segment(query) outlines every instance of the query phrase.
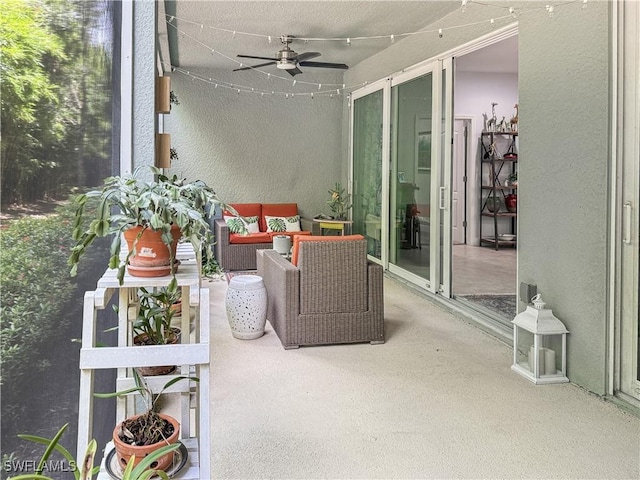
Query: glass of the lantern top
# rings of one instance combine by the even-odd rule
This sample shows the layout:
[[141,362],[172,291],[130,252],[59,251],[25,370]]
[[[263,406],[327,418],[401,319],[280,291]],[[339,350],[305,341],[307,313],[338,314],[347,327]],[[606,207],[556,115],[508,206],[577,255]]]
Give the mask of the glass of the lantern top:
[[512,322],[514,326],[514,337],[513,342],[514,350],[512,370],[520,374],[536,384],[562,383],[569,382],[566,373],[566,337],[569,332],[561,321],[554,316],[551,309],[546,309],[539,293],[532,298],[533,305],[528,305],[526,310],[517,315]]

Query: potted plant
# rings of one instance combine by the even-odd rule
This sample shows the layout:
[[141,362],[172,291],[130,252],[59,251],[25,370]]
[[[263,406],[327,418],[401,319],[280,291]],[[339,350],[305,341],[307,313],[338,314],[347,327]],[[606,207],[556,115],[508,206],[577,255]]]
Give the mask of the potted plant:
[[339,182],[337,182],[334,188],[329,190],[330,198],[327,202],[328,205],[333,214],[333,218],[337,220],[346,220],[347,218],[348,211],[351,207],[351,203],[350,194],[346,193]]
[[[138,290],[139,305],[137,316],[132,326],[134,335],[133,342],[137,346],[174,344],[179,342],[181,332],[179,328],[170,326],[174,316],[178,314],[178,303],[181,299],[181,292],[178,286],[175,276],[167,286],[154,291],[143,287]],[[175,370],[175,365],[168,366],[138,367],[141,375],[162,375],[170,373]]]
[[[77,197],[73,237],[76,242],[69,259],[72,277],[76,274],[80,258],[96,238],[114,235],[111,246],[109,268],[118,268],[117,277],[121,285],[126,267],[130,274],[136,276],[163,276],[176,271],[175,251],[178,240],[183,238],[191,242],[195,251],[200,252],[204,249],[208,256],[212,256],[211,248],[212,238],[209,224],[206,220],[211,205],[221,204],[224,208],[234,210],[220,202],[213,190],[201,181],[189,182],[176,176],[170,177],[163,175],[157,167],[145,167],[156,177],[152,180],[144,180],[142,167],[131,174],[106,178],[102,189],[90,191]],[[86,203],[93,199],[99,201],[94,218],[86,218]],[[127,239],[128,252],[124,259],[120,258],[122,234]],[[88,227],[84,228],[88,219]]]
[[[67,428],[69,424],[63,425],[52,439],[34,435],[20,434],[18,437],[47,446],[33,474],[24,474],[11,478],[22,480],[54,480],[42,473],[46,471],[46,464],[54,450],[64,457],[72,471],[75,480],[86,480],[97,474],[100,469],[99,465],[94,467],[94,461],[97,450],[97,443],[95,439],[91,440],[87,446],[82,464],[75,460],[69,451],[58,442]],[[134,468],[135,457],[131,458],[124,469],[121,480],[148,480],[153,477],[157,477],[168,480],[166,472],[148,468],[158,459],[168,453],[178,449],[180,445],[176,443],[162,447],[138,462],[138,465]]]
[[[131,416],[116,425],[113,432],[113,440],[118,463],[123,469],[127,467],[132,457],[134,467],[141,463],[146,456],[152,454],[161,448],[178,442],[180,425],[176,419],[168,415],[156,411],[157,402],[166,389],[178,382],[184,380],[200,381],[195,377],[178,376],[166,383],[159,393],[154,394],[137,369],[132,369],[136,387],[114,393],[94,393],[97,398],[110,398],[135,393],[139,393],[146,408],[144,413]],[[174,450],[170,450],[149,465],[150,469],[165,471],[171,467],[174,455]]]

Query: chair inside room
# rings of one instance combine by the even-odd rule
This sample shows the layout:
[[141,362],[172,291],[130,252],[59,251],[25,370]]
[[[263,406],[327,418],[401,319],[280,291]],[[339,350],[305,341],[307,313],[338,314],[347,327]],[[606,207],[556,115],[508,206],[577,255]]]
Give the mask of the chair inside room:
[[366,240],[361,234],[337,237],[295,236],[291,262],[273,250],[257,250],[258,273],[264,280],[268,297],[268,309],[267,318],[285,349],[297,348],[301,346],[364,342],[384,343],[383,277],[382,266],[367,261]]

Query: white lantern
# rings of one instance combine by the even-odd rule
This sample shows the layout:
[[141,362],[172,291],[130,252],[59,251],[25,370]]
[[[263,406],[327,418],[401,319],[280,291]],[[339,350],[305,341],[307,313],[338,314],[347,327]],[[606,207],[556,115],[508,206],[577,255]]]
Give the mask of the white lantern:
[[554,316],[551,309],[546,309],[539,293],[532,298],[533,306],[528,305],[525,311],[517,315],[512,322],[514,326],[514,337],[513,342],[514,352],[512,369],[536,384],[562,383],[569,382],[566,373],[566,337],[569,332],[561,321]]

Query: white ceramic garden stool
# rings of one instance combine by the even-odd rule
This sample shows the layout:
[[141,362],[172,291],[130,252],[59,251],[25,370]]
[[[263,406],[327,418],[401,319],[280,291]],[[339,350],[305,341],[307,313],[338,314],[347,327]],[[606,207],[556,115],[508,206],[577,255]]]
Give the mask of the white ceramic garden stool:
[[227,316],[233,336],[239,339],[255,339],[263,336],[266,321],[267,307],[267,292],[262,277],[255,275],[239,275],[231,278],[226,295],[226,308]]

